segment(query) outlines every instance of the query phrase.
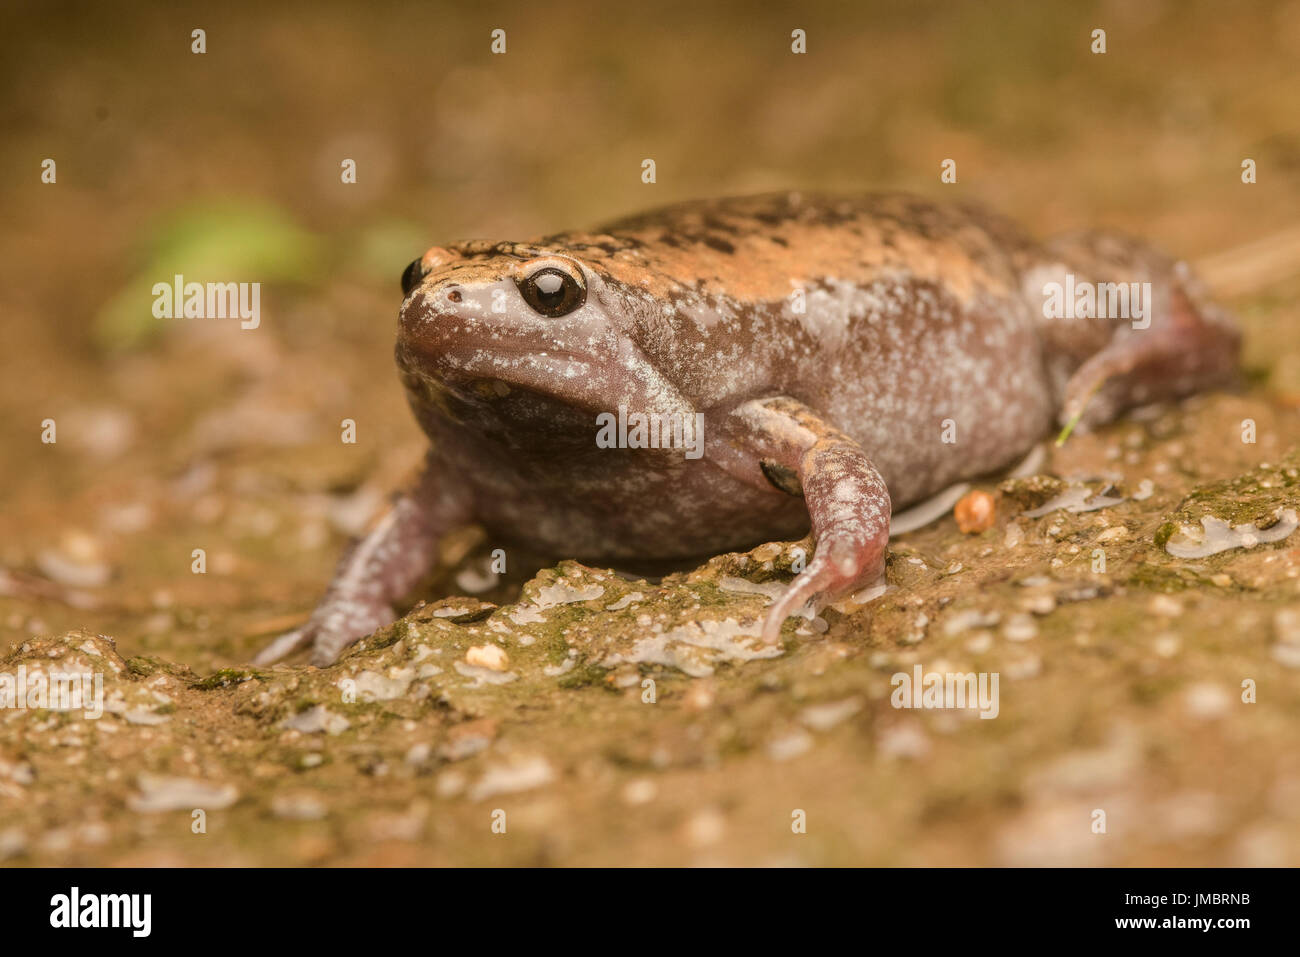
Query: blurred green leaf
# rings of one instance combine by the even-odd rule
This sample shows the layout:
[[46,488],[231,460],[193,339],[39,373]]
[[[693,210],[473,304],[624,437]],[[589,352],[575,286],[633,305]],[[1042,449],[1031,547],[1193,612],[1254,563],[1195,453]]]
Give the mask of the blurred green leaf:
[[369,227],[361,233],[358,248],[351,260],[365,275],[386,283],[396,290],[399,284],[401,273],[407,264],[420,256],[433,244],[428,229],[417,223],[404,220],[384,220]]
[[318,237],[295,223],[284,211],[272,205],[253,200],[238,200],[222,203],[205,203],[179,210],[170,216],[142,243],[148,251],[146,264],[95,316],[92,335],[100,347],[113,352],[141,347],[163,332],[171,321],[153,316],[153,284],[170,281],[179,273],[188,282],[307,282],[317,275],[323,262],[323,243]]

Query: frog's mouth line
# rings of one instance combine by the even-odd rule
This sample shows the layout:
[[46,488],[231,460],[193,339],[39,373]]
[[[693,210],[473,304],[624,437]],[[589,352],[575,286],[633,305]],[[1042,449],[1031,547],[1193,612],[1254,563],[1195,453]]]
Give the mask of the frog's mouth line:
[[[648,413],[688,415],[694,411],[676,389],[666,383],[657,370],[634,355],[628,355],[623,362],[615,359],[601,361],[567,352],[501,348],[495,343],[492,350],[469,348],[443,350],[435,358],[407,346],[398,345],[398,361],[404,370],[421,378],[435,388],[481,398],[491,398],[491,391],[483,387],[487,381],[493,383],[497,395],[505,395],[515,387],[550,398],[564,405],[596,414],[617,410],[620,405]],[[504,393],[496,383],[504,385]]]

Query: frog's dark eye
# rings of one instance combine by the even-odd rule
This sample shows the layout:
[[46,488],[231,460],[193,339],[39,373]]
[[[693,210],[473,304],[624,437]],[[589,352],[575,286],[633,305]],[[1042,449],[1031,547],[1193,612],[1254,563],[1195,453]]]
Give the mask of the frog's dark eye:
[[517,283],[522,296],[529,306],[542,315],[549,317],[557,317],[568,314],[582,305],[585,300],[586,290],[572,275],[554,266],[541,269]]
[[422,259],[416,259],[409,264],[404,271],[401,278],[401,284],[404,295],[408,296],[429,271],[424,267]]

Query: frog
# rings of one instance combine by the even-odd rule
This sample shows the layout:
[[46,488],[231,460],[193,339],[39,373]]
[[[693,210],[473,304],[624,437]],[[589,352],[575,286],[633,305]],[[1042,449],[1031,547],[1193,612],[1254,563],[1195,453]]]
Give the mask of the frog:
[[[1041,242],[1012,220],[980,206],[896,192],[849,194],[785,192],[678,203],[586,229],[523,241],[469,240],[431,247],[403,271],[395,359],[412,413],[430,442],[421,470],[341,560],[323,597],[305,624],[275,640],[255,658],[263,666],[309,646],[311,664],[327,667],[349,646],[395,620],[396,609],[437,562],[439,543],[461,526],[478,525],[496,542],[618,569],[646,561],[683,562],[811,535],[812,555],[766,612],[756,638],[776,644],[790,616],[814,611],[878,582],[886,568],[892,516],[960,482],[1005,471],[1062,424],[1082,432],[1102,427],[1132,408],[1233,384],[1237,375],[1240,329],[1187,266],[1140,239],[1109,230],[1076,230]],[[1060,292],[1097,287],[1093,308],[1060,313]],[[669,441],[647,442],[624,422],[660,422]],[[1113,309],[1119,287],[1133,291],[1132,309]]]

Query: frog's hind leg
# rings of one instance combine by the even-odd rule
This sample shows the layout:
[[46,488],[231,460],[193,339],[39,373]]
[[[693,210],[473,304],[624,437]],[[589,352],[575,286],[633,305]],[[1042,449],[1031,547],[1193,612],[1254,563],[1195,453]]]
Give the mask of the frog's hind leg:
[[1141,240],[1105,232],[1089,232],[1058,237],[1045,248],[1060,261],[1031,270],[1026,277],[1027,289],[1059,288],[1076,274],[1087,281],[1076,285],[1081,291],[1093,293],[1092,314],[1069,318],[1043,318],[1039,331],[1049,354],[1071,371],[1057,380],[1062,440],[1076,425],[1085,430],[1113,420],[1128,407],[1173,398],[1232,381],[1235,373],[1241,337],[1232,317],[1209,299],[1208,291],[1185,263],[1176,262]]
[[1164,299],[1163,309],[1158,299],[1149,325],[1129,324],[1117,326],[1107,346],[1086,360],[1066,383],[1060,416],[1063,440],[1075,422],[1090,428],[1113,420],[1124,410],[1140,404],[1184,396],[1213,386],[1227,384],[1235,378],[1240,340],[1239,332],[1216,310],[1199,309],[1181,288],[1174,287]]
[[728,471],[754,485],[771,489],[776,494],[802,495],[806,501],[816,542],[815,556],[770,609],[761,631],[764,642],[778,642],[783,621],[811,602],[817,608],[876,581],[883,571],[890,524],[890,498],[885,482],[862,448],[853,439],[822,421],[814,411],[792,398],[777,397],[746,402],[733,412],[726,435],[716,447],[716,460]]

